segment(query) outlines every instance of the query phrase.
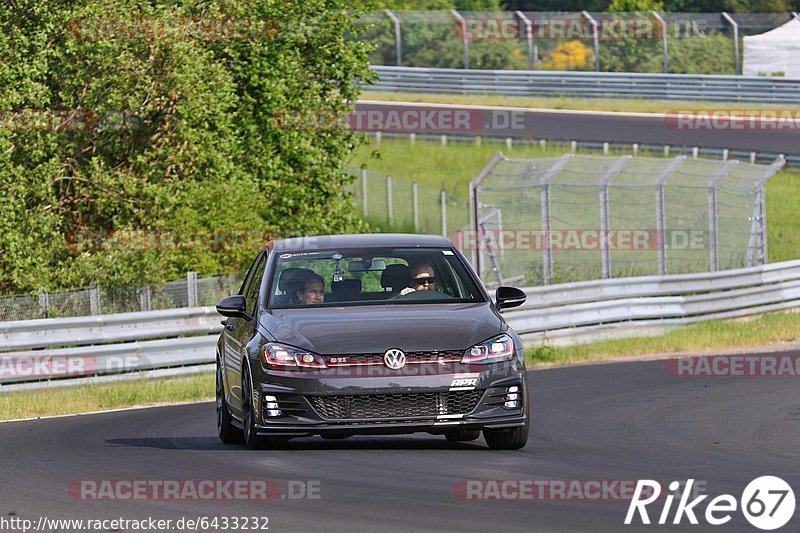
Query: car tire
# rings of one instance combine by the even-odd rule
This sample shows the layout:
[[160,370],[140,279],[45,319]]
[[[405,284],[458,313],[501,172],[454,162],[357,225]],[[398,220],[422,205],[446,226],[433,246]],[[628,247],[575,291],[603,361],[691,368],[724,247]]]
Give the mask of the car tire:
[[226,444],[240,443],[244,440],[242,430],[233,425],[233,419],[224,396],[222,376],[222,370],[219,361],[217,361],[216,370],[216,400],[217,422],[218,435],[222,442]]
[[473,441],[479,438],[481,431],[477,430],[459,429],[461,430],[452,431],[445,433],[446,439],[451,442],[464,442]]
[[263,437],[257,435],[255,425],[255,413],[253,412],[252,399],[253,390],[249,367],[246,363],[242,370],[242,393],[243,431],[244,442],[247,447],[253,450],[259,450],[266,448],[267,440]]
[[489,448],[495,450],[515,450],[523,448],[526,445],[528,438],[530,422],[527,418],[524,425],[509,429],[494,429],[496,430],[484,429],[483,432],[484,438]]

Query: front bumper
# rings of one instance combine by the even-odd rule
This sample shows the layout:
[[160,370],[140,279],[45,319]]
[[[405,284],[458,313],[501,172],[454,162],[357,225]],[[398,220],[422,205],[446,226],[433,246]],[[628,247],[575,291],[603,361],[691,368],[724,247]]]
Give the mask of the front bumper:
[[[376,375],[342,376],[323,371],[281,372],[261,368],[255,398],[259,407],[256,425],[257,434],[267,436],[343,436],[359,434],[398,434],[420,432],[439,434],[454,430],[466,429],[473,430],[511,428],[525,424],[528,415],[528,394],[525,370],[517,360],[495,365],[466,365],[458,363],[443,365],[431,375],[415,374],[415,368],[398,371],[383,371]],[[510,388],[517,391],[518,407],[507,407],[506,403]]]

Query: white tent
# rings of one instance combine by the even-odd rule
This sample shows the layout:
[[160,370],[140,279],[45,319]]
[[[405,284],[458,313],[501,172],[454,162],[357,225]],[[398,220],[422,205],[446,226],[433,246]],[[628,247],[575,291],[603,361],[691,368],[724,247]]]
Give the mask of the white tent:
[[772,75],[782,75],[788,78],[800,79],[800,20],[795,17],[784,25],[762,34],[744,37],[743,74],[747,76]]

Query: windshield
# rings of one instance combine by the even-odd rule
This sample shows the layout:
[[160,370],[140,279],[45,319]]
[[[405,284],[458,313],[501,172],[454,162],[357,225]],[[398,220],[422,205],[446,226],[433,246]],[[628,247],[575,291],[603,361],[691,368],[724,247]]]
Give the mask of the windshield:
[[323,251],[281,253],[270,284],[269,307],[273,309],[318,306],[349,306],[372,305],[464,303],[484,302],[483,296],[461,261],[452,249],[434,248],[360,248]]

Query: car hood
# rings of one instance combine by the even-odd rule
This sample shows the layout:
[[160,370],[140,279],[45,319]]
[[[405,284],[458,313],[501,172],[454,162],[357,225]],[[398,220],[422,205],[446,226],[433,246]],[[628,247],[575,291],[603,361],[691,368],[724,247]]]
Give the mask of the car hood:
[[287,309],[274,310],[263,315],[262,325],[276,341],[323,354],[372,353],[382,352],[390,348],[398,348],[404,351],[453,350],[465,349],[500,333],[503,322],[488,302],[468,304],[439,304]]

